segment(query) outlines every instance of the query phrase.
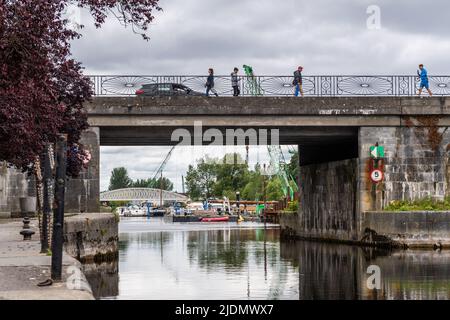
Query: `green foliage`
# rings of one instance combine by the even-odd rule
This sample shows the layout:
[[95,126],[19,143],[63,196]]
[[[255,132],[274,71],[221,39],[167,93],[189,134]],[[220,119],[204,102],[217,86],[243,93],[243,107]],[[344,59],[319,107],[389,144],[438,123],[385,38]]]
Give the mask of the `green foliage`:
[[160,189],[160,188],[164,190],[171,191],[173,190],[173,183],[168,178],[164,177],[156,179],[151,178],[145,179],[137,179],[136,181],[132,181],[131,186],[131,187],[138,188],[151,188]]
[[298,181],[299,171],[299,152],[297,151],[289,151],[289,152],[291,155],[291,159],[289,163],[287,165],[287,171],[288,175],[292,177],[296,181]]
[[226,154],[223,158],[219,163],[215,165],[215,169],[216,181],[213,188],[215,196],[220,197],[225,196],[225,192],[228,190],[234,193],[243,189],[249,180],[249,173],[248,166],[243,160],[239,154]]
[[113,201],[109,202],[109,207],[110,207],[112,212],[116,212],[114,211],[119,207],[124,207],[128,205],[130,203],[127,201]]
[[279,177],[274,177],[267,182],[266,193],[266,197],[267,201],[274,201],[282,199],[284,195],[283,194],[282,183]]
[[446,197],[443,201],[438,201],[431,198],[427,198],[413,201],[405,201],[397,200],[391,201],[389,205],[383,209],[386,211],[446,211],[450,210],[450,197]]
[[114,168],[111,174],[109,189],[110,191],[118,189],[134,187],[135,188],[153,188],[158,189],[162,188],[163,190],[172,191],[173,189],[173,184],[169,179],[165,177],[161,177],[157,179],[150,178],[148,179],[138,179],[134,182],[128,175],[127,169],[123,167],[119,168]]
[[241,197],[244,199],[249,200],[262,200],[263,198],[263,190],[264,176],[260,174],[262,173],[260,172],[260,168],[258,165],[255,167],[255,171],[250,171],[249,174],[249,180],[243,189],[241,193]]
[[285,211],[290,212],[298,212],[299,204],[298,200],[294,200],[296,201],[292,201],[288,202],[288,204],[285,210]]
[[120,168],[114,168],[111,174],[110,182],[109,187],[109,191],[118,189],[127,188],[131,186],[132,182],[128,175],[127,169],[123,167],[118,167]]
[[283,199],[283,193],[281,180],[277,177],[270,178],[266,176],[262,175],[260,165],[256,165],[254,170],[249,170],[248,166],[239,154],[226,154],[220,161],[216,159],[200,159],[195,167],[189,166],[186,178],[186,182],[187,192],[191,199],[196,200],[201,200],[212,197],[219,198],[226,196],[231,200],[235,200],[237,190],[241,193],[241,200],[262,200],[264,191],[264,180],[266,180],[266,199],[269,201]]
[[216,164],[213,160],[206,158],[198,161],[196,168],[189,164],[188,170],[186,176],[186,184],[187,192],[191,199],[195,200],[208,198],[212,196],[212,192],[217,178],[217,172]]

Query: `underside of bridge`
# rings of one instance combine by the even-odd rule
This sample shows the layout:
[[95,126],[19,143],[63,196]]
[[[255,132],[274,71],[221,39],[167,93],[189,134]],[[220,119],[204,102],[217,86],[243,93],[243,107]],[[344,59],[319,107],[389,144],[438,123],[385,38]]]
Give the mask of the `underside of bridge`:
[[[268,142],[271,143],[271,137],[275,128],[279,133],[279,145],[298,145],[301,154],[300,163],[304,165],[345,159],[358,158],[358,127],[303,127],[299,126],[295,127],[270,127],[266,126],[258,127],[243,127],[223,126],[221,127],[202,127],[204,133],[211,129],[220,130],[223,136],[224,143],[227,143],[226,138],[227,130],[234,130],[241,129],[248,133],[248,130],[254,129],[259,137],[259,130],[267,130]],[[107,127],[101,127],[100,134],[100,145],[105,146],[165,146],[178,144],[179,140],[172,141],[172,135],[174,131],[182,129],[190,133],[191,137],[194,137],[194,127],[145,127],[141,126],[133,127]],[[252,144],[252,140],[247,137],[244,144]],[[202,141],[202,145],[209,145],[212,141]],[[237,139],[231,142],[234,146],[239,143]]]
[[[99,207],[99,146],[162,146],[178,144],[181,136],[191,138],[186,145],[199,144],[208,145],[216,139],[210,138],[220,136],[224,144],[254,144],[265,145],[259,139],[262,131],[267,130],[268,144],[295,145],[299,146],[300,164],[300,208],[298,214],[292,217],[289,227],[300,237],[350,241],[358,241],[363,235],[366,224],[362,218],[365,212],[384,209],[392,200],[411,200],[429,197],[441,200],[450,195],[448,184],[450,177],[449,153],[450,147],[450,101],[444,98],[426,99],[402,98],[317,98],[299,99],[263,98],[170,99],[100,98],[87,107],[91,126],[84,136],[84,143],[92,150],[93,158],[89,169],[80,179],[69,181],[69,194],[73,194],[67,202],[69,211],[97,211]],[[374,184],[369,177],[373,165],[368,150],[377,143],[385,148],[385,155],[381,162],[385,180]],[[228,130],[241,130],[246,139],[226,141]],[[201,123],[200,140],[194,140],[195,126],[196,121]],[[277,129],[279,135],[274,144],[272,135]],[[254,132],[258,138],[257,142],[248,138]],[[173,132],[178,132],[177,139],[172,139]]]

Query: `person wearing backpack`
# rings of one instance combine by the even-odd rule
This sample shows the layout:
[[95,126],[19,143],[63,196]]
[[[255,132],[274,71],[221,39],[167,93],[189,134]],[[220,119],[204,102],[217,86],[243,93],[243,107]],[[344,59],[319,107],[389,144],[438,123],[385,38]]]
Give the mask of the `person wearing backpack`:
[[295,96],[298,97],[299,93],[300,93],[302,97],[304,96],[303,91],[302,85],[303,83],[302,75],[303,67],[301,66],[299,66],[297,70],[294,73],[294,77],[293,84],[295,87]]

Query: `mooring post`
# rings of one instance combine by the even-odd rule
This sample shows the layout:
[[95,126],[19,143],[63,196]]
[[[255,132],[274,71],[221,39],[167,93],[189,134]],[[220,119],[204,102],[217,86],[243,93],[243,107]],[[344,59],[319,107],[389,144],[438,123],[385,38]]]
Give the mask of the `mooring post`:
[[54,217],[52,243],[52,253],[51,276],[52,280],[59,281],[62,279],[62,269],[63,247],[63,237],[64,215],[64,202],[65,190],[67,150],[67,135],[59,135],[56,147],[56,171],[55,192],[54,207],[53,211]]

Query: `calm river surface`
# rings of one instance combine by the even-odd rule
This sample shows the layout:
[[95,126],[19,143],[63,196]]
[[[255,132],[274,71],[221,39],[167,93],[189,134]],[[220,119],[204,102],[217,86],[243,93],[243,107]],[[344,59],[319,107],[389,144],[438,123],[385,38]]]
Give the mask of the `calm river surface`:
[[[450,251],[399,251],[391,252],[347,246],[298,241],[280,243],[278,226],[255,223],[196,223],[178,224],[166,223],[160,218],[123,218],[120,223],[119,262],[85,266],[85,273],[97,298],[104,299],[186,299],[190,300],[213,299],[450,299]],[[371,290],[367,288],[367,268],[371,265],[379,266],[381,271],[381,290]]]

